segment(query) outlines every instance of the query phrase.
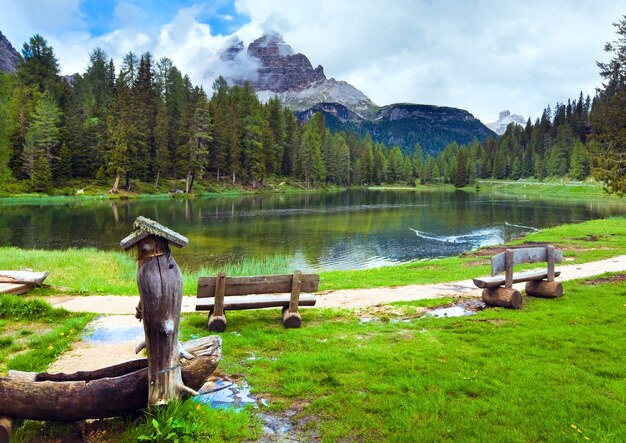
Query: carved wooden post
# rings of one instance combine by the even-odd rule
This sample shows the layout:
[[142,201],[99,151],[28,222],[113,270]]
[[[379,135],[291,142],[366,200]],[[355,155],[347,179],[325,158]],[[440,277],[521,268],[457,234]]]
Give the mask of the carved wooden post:
[[182,276],[179,268],[170,253],[169,242],[181,248],[189,242],[187,238],[147,218],[138,217],[134,224],[134,231],[119,243],[126,251],[136,244],[138,252],[138,265],[137,280],[140,296],[140,303],[137,309],[137,316],[144,322],[145,344],[148,354],[148,380],[149,386],[148,405],[167,404],[169,400],[178,398],[183,391],[196,396],[197,392],[184,385],[181,375],[180,357],[191,359],[192,355],[183,350],[178,339],[178,332],[182,301]]

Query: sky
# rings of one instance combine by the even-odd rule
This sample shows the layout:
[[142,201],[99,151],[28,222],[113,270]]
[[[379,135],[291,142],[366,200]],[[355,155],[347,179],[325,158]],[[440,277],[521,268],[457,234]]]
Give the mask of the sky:
[[546,106],[578,97],[580,92],[593,96],[601,81],[595,62],[609,60],[603,45],[616,37],[612,24],[626,15],[626,0],[533,0],[519,1],[485,0],[311,0],[304,2],[289,0],[222,0],[204,1],[182,0],[0,0],[0,30],[19,52],[33,34],[41,34],[53,48],[59,60],[62,74],[83,73],[88,64],[89,54],[96,47],[103,48],[118,66],[124,54],[131,50],[138,54],[149,51],[157,58],[169,57],[179,69],[208,90],[221,68],[218,52],[236,36],[247,44],[267,32],[278,32],[295,51],[305,54],[314,66],[322,65],[327,76],[346,81],[359,89],[379,105],[403,102],[449,106],[466,109],[486,124],[497,120],[499,111],[507,109],[526,118],[538,118]]

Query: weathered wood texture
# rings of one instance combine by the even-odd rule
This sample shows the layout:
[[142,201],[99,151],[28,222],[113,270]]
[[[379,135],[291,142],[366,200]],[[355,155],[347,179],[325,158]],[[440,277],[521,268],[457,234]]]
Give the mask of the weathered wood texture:
[[[291,298],[289,294],[281,295],[269,295],[264,295],[230,296],[224,299],[223,310],[236,310],[257,309],[273,307],[284,307],[288,308],[291,302]],[[196,301],[196,311],[212,311],[215,304],[215,298],[205,298]],[[316,297],[312,294],[301,294],[299,300],[299,306],[314,306],[316,303]]]
[[491,288],[485,288],[482,292],[482,300],[488,305],[493,306],[497,306],[515,309],[519,309],[522,304],[522,297],[520,292],[514,289],[502,287],[495,287]]
[[18,295],[26,293],[33,289],[33,286],[28,284],[1,283],[0,284],[0,294],[9,294]]
[[[121,365],[90,372],[92,376],[85,376],[85,372],[73,374],[37,374],[34,378],[41,381],[33,381],[23,374],[18,377],[0,377],[0,416],[38,420],[59,421],[74,421],[125,415],[146,407],[148,403],[148,359],[141,359],[139,363],[131,362],[126,368],[132,371],[126,374],[119,370]],[[217,335],[185,343],[183,347],[195,357],[190,360],[183,360],[180,367],[183,381],[186,385],[197,391],[217,367],[221,353],[221,338]],[[143,369],[133,370],[137,365],[144,365]]]
[[48,275],[47,271],[43,272],[21,271],[0,270],[0,283],[15,283],[20,284],[41,285]]
[[557,298],[563,296],[563,288],[562,283],[554,281],[539,280],[541,281],[530,281],[526,283],[525,288],[526,293],[531,296],[546,298]]
[[8,443],[10,439],[12,432],[14,424],[14,420],[8,417],[0,417],[0,443]]
[[[526,282],[532,280],[539,280],[546,279],[548,275],[547,270],[536,270],[532,271],[526,271],[512,274],[512,283]],[[505,284],[505,275],[498,275],[500,276],[476,278],[472,280],[478,288],[488,288],[501,286]],[[555,276],[559,276],[561,271],[555,271]]]
[[[319,276],[315,274],[303,274],[299,271],[295,271],[293,275],[258,276],[252,277],[227,277],[222,271],[215,277],[200,277],[198,284],[198,299],[196,305],[197,311],[210,310],[208,325],[210,331],[223,332],[226,328],[227,321],[224,310],[238,310],[283,307],[282,318],[285,328],[298,328],[301,324],[301,317],[298,310],[298,306],[314,306],[317,298],[313,295],[301,295],[301,291],[311,292],[316,291],[319,283]],[[277,293],[284,293],[281,295],[274,295]]]
[[150,235],[137,243],[139,264],[137,278],[140,296],[141,316],[144,326],[145,340],[149,364],[149,390],[148,405],[166,404],[171,400],[178,398],[181,393],[189,391],[182,381],[179,362],[181,354],[181,350],[178,338],[178,332],[182,302],[182,277],[179,267],[171,255],[167,240],[156,236]]
[[125,238],[120,241],[120,246],[126,250],[129,249],[145,238],[151,235],[156,236],[170,242],[176,246],[181,248],[188,244],[188,239],[184,236],[162,225],[157,222],[139,215],[133,225],[134,231]]
[[[548,262],[547,247],[536,247],[532,248],[511,249],[513,256],[513,265],[527,263]],[[491,257],[492,268],[491,275],[494,276],[506,270],[506,251]],[[561,263],[563,254],[561,250],[554,250],[554,262]]]
[[[270,276],[236,277],[226,277],[224,296],[259,294],[290,293],[292,288],[293,275],[272,275]],[[197,298],[215,297],[215,284],[218,277],[200,277],[198,281],[198,285]],[[319,275],[315,274],[302,274],[301,292],[316,292],[319,282]]]

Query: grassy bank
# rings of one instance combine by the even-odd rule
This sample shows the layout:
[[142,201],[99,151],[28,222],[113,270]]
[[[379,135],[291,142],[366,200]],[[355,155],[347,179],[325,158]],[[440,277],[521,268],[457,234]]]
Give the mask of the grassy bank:
[[547,180],[543,181],[525,180],[517,181],[495,180],[479,180],[479,188],[481,192],[491,192],[522,196],[526,195],[536,197],[540,197],[548,199],[600,199],[608,201],[624,201],[616,196],[607,194],[603,189],[602,183],[594,182],[574,182],[558,180]]
[[[137,295],[136,276],[136,262],[134,254],[114,251],[106,252],[93,249],[71,249],[59,251],[27,250],[11,247],[0,247],[0,269],[16,269],[29,268],[51,271],[46,283],[53,287],[34,290],[33,294],[42,295],[64,292],[70,294],[104,294]],[[490,252],[488,250],[457,257],[418,261],[396,266],[353,271],[334,271],[322,272],[320,290],[373,287],[444,282],[469,278],[488,274]],[[540,242],[551,243],[565,251],[566,263],[573,264],[603,259],[626,253],[626,218],[618,217],[591,221],[578,224],[563,225],[527,235],[509,243]],[[252,259],[217,269],[204,268],[194,273],[183,269],[183,279],[184,293],[190,295],[196,294],[198,276],[216,275],[220,270],[230,275],[260,275],[292,272],[285,257],[275,256],[264,260]]]

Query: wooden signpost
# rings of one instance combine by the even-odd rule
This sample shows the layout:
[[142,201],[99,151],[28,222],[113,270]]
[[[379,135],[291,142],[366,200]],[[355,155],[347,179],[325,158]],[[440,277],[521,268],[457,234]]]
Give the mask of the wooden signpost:
[[138,265],[137,280],[140,296],[140,303],[137,309],[137,316],[144,322],[145,344],[148,355],[148,376],[149,386],[148,405],[166,404],[171,400],[179,398],[182,392],[197,396],[195,391],[184,384],[181,375],[180,360],[182,356],[190,360],[193,356],[184,351],[178,339],[178,332],[182,302],[182,277],[179,267],[170,253],[169,242],[178,247],[184,247],[188,242],[187,238],[147,218],[138,217],[134,224],[134,231],[119,243],[126,251],[136,245],[138,253]]

